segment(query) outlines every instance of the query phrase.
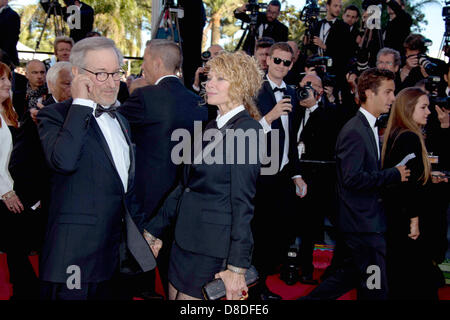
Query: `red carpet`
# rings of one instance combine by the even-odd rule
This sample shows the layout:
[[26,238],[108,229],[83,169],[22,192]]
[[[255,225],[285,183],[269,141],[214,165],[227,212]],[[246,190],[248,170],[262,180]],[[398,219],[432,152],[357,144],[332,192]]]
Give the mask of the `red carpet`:
[[[269,276],[266,283],[269,289],[278,294],[285,300],[293,300],[306,295],[316,287],[312,285],[305,285],[298,282],[294,286],[289,286],[279,279],[279,275]],[[314,264],[315,268],[314,275],[314,279],[319,279],[325,269],[330,263],[332,256],[332,248],[329,246],[317,245],[314,254]],[[12,294],[13,287],[9,282],[9,275],[6,258],[6,254],[0,254],[0,300],[8,300]],[[440,300],[450,300],[450,286],[448,285],[439,289],[439,296]],[[356,300],[356,290],[352,290],[342,296],[338,300]],[[157,269],[156,274],[157,274],[156,289],[157,293],[165,296],[162,284],[159,278],[159,274]],[[38,256],[34,255],[29,257],[35,271],[38,275]]]

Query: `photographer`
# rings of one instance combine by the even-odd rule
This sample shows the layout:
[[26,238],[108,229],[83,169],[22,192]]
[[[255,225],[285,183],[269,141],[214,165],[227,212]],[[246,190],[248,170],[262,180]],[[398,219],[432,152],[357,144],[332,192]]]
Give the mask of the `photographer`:
[[[257,15],[254,38],[249,33],[245,41],[243,47],[244,51],[251,55],[254,53],[255,41],[263,37],[270,37],[276,42],[284,42],[288,40],[288,35],[289,31],[287,27],[279,21],[277,19],[280,13],[281,5],[280,1],[274,0],[269,3],[265,13],[257,12]],[[250,5],[254,7],[258,5],[256,1],[250,1],[249,4],[244,5],[234,11],[235,18],[247,23],[251,23],[251,17],[246,12]]]
[[403,45],[405,49],[405,63],[400,72],[401,84],[399,89],[401,89],[414,86],[417,82],[430,76],[443,76],[445,69],[445,63],[440,60],[432,58],[426,55],[427,47],[427,41],[421,34],[411,34],[406,39]]
[[336,76],[329,73],[327,71],[332,65],[332,60],[328,57],[323,57],[316,55],[312,55],[306,59],[304,70],[306,75],[317,75],[321,80],[321,88],[323,82],[323,91],[325,94],[321,95],[323,101],[326,105],[333,104],[338,102],[336,97],[339,97],[339,90],[336,86]]
[[388,15],[389,13],[389,20],[386,26],[384,36],[384,45],[387,47],[392,48],[398,51],[402,54],[404,54],[404,49],[402,44],[410,33],[410,29],[412,25],[412,18],[410,14],[405,11],[405,0],[386,0]]
[[205,81],[206,81],[206,77],[204,64],[208,61],[216,56],[221,52],[223,51],[223,48],[219,45],[215,44],[210,47],[207,51],[202,53],[203,66],[200,67],[196,69],[195,75],[194,82],[192,86],[193,90],[198,94],[201,90],[201,83]]
[[385,69],[390,71],[395,74],[395,86],[396,88],[395,93],[400,92],[400,86],[401,82],[400,77],[399,70],[401,63],[401,58],[400,53],[396,50],[386,47],[380,50],[377,55],[377,59],[376,66],[379,69]]
[[338,18],[341,12],[342,6],[342,0],[327,0],[327,16],[317,24],[316,28],[313,33],[313,42],[317,47],[317,53],[320,55],[332,57],[333,65],[329,71],[341,79],[337,81],[344,81],[345,72],[345,68],[352,56],[352,47],[350,31],[348,25]]
[[302,175],[308,186],[308,193],[303,199],[297,199],[299,209],[297,226],[299,226],[301,239],[299,263],[302,271],[300,281],[305,284],[318,284],[313,277],[313,256],[314,244],[318,241],[323,241],[324,233],[324,223],[325,213],[329,216],[330,221],[334,224],[336,211],[335,194],[335,173],[334,150],[336,139],[340,126],[336,109],[327,107],[322,101],[323,89],[321,79],[315,75],[306,75],[300,83],[298,94],[300,108],[295,109],[299,112],[294,117],[294,129],[299,156],[302,167]]
[[345,9],[342,18],[344,22],[348,25],[349,25],[351,37],[352,39],[352,43],[354,47],[352,56],[356,53],[357,48],[357,44],[356,40],[359,34],[360,30],[358,20],[359,22],[360,16],[360,12],[358,8],[354,5],[348,5]]

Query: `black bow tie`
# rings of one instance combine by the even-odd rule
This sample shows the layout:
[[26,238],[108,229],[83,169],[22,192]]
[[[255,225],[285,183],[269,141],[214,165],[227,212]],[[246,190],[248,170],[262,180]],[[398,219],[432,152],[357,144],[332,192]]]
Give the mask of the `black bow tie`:
[[374,126],[375,127],[376,127],[380,128],[382,125],[382,121],[381,120],[377,118],[375,123]]
[[106,113],[114,119],[116,118],[116,116],[115,112],[117,111],[117,107],[113,106],[112,106],[108,108],[103,108],[101,105],[97,104],[97,106],[95,110],[95,117],[97,118],[103,114],[104,113]]
[[331,27],[333,25],[334,21],[330,21],[326,20],[325,21],[324,23],[328,23],[330,26]]
[[286,91],[286,88],[282,88],[276,87],[274,89],[273,87],[273,91],[275,94],[278,90],[279,91],[283,93],[287,92]]

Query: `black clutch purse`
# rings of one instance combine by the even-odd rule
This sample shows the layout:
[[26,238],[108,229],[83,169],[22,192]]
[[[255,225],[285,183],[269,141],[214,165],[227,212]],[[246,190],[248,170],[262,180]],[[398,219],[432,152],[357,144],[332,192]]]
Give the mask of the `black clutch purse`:
[[[206,300],[216,300],[224,298],[226,295],[226,291],[225,286],[222,279],[218,278],[220,279],[215,279],[209,282],[202,287],[202,291],[203,295]],[[245,275],[245,279],[247,287],[250,288],[256,285],[258,281],[259,277],[256,268],[252,265],[247,271]]]

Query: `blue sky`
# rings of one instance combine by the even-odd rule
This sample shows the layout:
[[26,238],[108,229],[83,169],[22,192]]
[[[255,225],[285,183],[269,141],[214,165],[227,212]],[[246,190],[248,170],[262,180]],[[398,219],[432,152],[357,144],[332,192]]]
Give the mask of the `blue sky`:
[[[445,28],[445,24],[443,19],[441,15],[442,13],[442,5],[438,4],[428,4],[423,8],[423,12],[425,15],[427,21],[428,19],[428,25],[424,27],[424,31],[422,31],[422,34],[433,41],[433,45],[429,50],[429,55],[437,57],[440,46],[442,41],[443,35]],[[10,5],[13,7],[17,5],[22,5],[33,4],[38,2],[38,0],[10,0]],[[287,0],[288,4],[294,5],[296,7],[300,9],[304,6],[305,2],[304,0]],[[443,0],[440,1],[443,3]]]

